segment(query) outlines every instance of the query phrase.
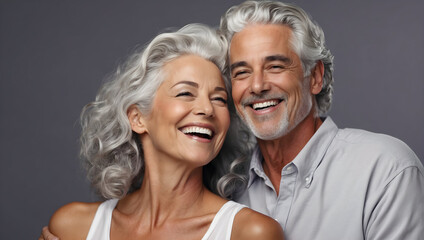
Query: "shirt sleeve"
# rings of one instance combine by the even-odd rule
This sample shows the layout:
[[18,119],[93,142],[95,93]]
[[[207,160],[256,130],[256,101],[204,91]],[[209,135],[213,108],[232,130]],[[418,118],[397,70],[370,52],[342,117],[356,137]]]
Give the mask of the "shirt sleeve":
[[395,176],[384,188],[379,194],[378,200],[373,208],[365,228],[365,239],[370,240],[392,240],[407,239],[416,240],[421,239],[424,235],[424,178],[423,173],[419,167],[408,167]]

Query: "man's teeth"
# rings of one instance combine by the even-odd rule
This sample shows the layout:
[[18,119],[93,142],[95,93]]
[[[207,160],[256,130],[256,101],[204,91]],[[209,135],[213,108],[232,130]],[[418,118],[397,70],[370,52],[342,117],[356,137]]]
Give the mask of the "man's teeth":
[[195,133],[209,135],[207,136],[212,136],[212,132],[211,130],[207,128],[197,127],[189,127],[182,129],[182,132],[185,134]]
[[252,105],[252,108],[255,110],[266,108],[272,106],[274,106],[278,104],[278,101],[274,100],[270,101],[269,101],[258,103],[256,103]]

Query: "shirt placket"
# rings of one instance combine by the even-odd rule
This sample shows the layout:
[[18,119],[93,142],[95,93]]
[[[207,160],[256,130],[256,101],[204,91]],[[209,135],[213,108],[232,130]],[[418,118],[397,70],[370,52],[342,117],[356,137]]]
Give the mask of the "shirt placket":
[[283,168],[281,176],[280,187],[279,194],[277,198],[277,203],[272,213],[275,219],[285,228],[290,211],[291,206],[294,196],[295,190],[296,180],[298,173],[296,166],[292,162],[290,164]]

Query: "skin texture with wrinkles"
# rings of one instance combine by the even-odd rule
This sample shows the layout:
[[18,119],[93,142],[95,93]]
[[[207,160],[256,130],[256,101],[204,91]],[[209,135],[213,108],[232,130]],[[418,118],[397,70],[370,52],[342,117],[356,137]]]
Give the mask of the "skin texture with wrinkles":
[[[302,67],[299,56],[293,51],[290,42],[292,31],[289,27],[283,25],[263,24],[247,25],[242,31],[235,34],[232,40],[230,48],[230,59],[232,83],[232,92],[235,106],[239,114],[256,136],[262,154],[264,158],[263,167],[265,172],[270,179],[278,195],[280,185],[282,168],[295,158],[322,123],[316,112],[316,102],[313,96],[319,93],[322,88],[323,64],[319,61],[307,77],[304,77]],[[251,107],[251,103],[265,102],[271,99],[280,100],[280,104],[259,110],[255,110]]]
[[[284,135],[292,129],[303,120],[310,111],[312,106],[312,99],[309,90],[309,83],[308,79],[304,80],[302,66],[299,58],[290,47],[291,30],[287,26],[271,25],[253,25],[247,27],[240,32],[235,34],[232,40],[230,54],[231,64],[238,66],[231,69],[234,101],[238,112],[246,121],[257,137],[266,140],[275,139]],[[273,99],[281,101],[278,105],[261,110],[256,111],[251,107],[251,103],[262,102]]]
[[[132,130],[137,133],[142,146],[145,163],[145,172],[141,188],[119,200],[112,214],[112,221],[110,233],[111,239],[179,239],[190,240],[201,239],[207,231],[216,214],[227,201],[209,191],[203,184],[202,167],[213,159],[221,149],[230,121],[227,101],[228,97],[223,79],[219,70],[213,63],[195,55],[185,55],[172,60],[164,67],[165,79],[156,92],[151,113],[146,116],[141,113],[136,105],[132,105],[126,113]],[[95,214],[100,203],[71,203],[60,208],[51,218],[49,229],[63,240],[86,238]],[[282,227],[275,220],[246,208],[235,216],[231,240],[246,239],[283,239]],[[213,134],[209,136],[201,134],[200,129],[208,130]],[[190,129],[190,133],[183,133],[184,129]]]

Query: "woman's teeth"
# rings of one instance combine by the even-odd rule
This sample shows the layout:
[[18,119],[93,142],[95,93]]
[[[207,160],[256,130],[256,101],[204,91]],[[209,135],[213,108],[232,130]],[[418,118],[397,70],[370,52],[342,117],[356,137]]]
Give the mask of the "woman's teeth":
[[199,136],[205,138],[209,138],[209,140],[212,136],[212,130],[208,129],[209,128],[197,127],[187,127],[180,130],[185,134],[190,134]]

